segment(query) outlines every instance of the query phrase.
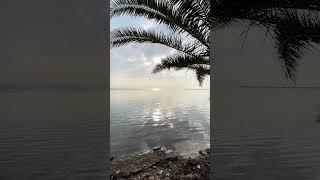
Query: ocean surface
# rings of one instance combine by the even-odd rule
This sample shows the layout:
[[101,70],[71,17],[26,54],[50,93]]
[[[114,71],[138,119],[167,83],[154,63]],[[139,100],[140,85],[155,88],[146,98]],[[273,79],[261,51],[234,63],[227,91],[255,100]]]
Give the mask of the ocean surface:
[[214,179],[221,180],[271,180],[282,180],[286,179],[295,180],[320,180],[320,88],[245,88],[224,88],[222,87],[217,89],[216,96],[214,100],[217,105],[213,107],[216,111],[215,116],[213,119],[214,129],[212,140],[212,144],[214,148],[213,161],[214,168],[211,173]]
[[158,146],[165,147],[166,149],[175,150],[182,154],[189,155],[194,155],[200,150],[210,147],[210,90],[196,90],[190,89],[186,90],[171,90],[153,88],[149,89],[110,89],[110,102],[111,122],[110,127],[111,135],[110,137],[111,155],[117,155],[146,152],[150,151],[153,147]]
[[105,91],[98,92],[94,91],[82,90],[75,88],[68,89],[34,88],[28,88],[24,89],[16,88],[9,89],[1,88],[0,96],[0,180],[38,180],[49,179],[60,180],[58,179],[68,180],[75,179],[80,180],[105,179],[106,175],[105,153],[106,149],[106,115],[105,102],[106,95]]

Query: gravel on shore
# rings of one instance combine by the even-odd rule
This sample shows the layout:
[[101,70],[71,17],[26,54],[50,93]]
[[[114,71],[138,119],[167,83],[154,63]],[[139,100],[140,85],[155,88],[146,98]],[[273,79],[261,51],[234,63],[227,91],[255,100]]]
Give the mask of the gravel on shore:
[[166,151],[155,147],[153,152],[142,154],[137,154],[131,155],[124,157],[113,157],[110,159],[112,168],[111,175],[111,180],[126,179],[136,180],[139,179],[153,180],[190,179],[188,180],[195,179],[204,180],[209,179],[210,169],[210,159],[209,161],[210,150],[208,149],[200,151],[198,156],[193,158],[180,155],[173,151]]

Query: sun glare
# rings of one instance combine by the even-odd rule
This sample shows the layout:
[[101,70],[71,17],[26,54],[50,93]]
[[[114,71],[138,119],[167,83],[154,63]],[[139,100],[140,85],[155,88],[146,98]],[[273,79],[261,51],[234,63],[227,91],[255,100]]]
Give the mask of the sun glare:
[[157,64],[161,62],[161,57],[154,57],[153,59],[153,63],[156,64]]
[[152,91],[159,91],[161,89],[159,88],[151,88]]

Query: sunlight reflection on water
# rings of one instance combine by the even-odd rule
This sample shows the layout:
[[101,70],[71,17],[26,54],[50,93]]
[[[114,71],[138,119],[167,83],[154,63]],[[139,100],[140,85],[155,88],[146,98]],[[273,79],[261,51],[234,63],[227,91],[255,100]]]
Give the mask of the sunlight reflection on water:
[[127,91],[115,90],[110,92],[111,98],[111,154],[125,154],[145,151],[151,149],[155,146],[163,146],[169,149],[175,150],[183,154],[189,154],[200,150],[209,147],[210,143],[210,110],[209,92],[208,90],[194,91],[181,91],[177,92],[162,90],[152,90],[134,91],[125,90]]

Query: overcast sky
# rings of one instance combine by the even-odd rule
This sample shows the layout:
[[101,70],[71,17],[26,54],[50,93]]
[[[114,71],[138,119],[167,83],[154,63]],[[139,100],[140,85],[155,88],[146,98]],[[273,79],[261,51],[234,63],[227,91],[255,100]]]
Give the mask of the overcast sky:
[[[192,71],[175,71],[165,72],[155,75],[151,74],[152,67],[162,58],[175,52],[171,49],[157,44],[131,44],[118,48],[110,49],[110,62],[106,62],[106,56],[103,52],[106,46],[104,36],[105,18],[104,7],[99,10],[96,9],[102,5],[82,0],[57,1],[41,0],[20,1],[16,0],[3,0],[1,4],[0,19],[5,25],[0,31],[1,46],[0,79],[0,84],[42,84],[46,83],[63,84],[101,84],[106,83],[105,74],[105,63],[110,63],[111,87],[143,88],[148,87],[199,88],[198,84]],[[284,81],[281,71],[273,46],[273,42],[269,40],[264,40],[264,32],[250,31],[244,47],[241,49],[242,41],[240,35],[243,30],[236,27],[231,27],[219,32],[215,32],[213,44],[215,53],[213,53],[216,65],[215,73],[218,79],[224,82],[231,80],[243,83],[258,83],[269,84],[275,82]],[[319,58],[319,51],[315,50],[304,55],[299,69],[297,85],[320,85],[320,81],[317,75],[320,63]],[[112,19],[110,23],[112,30],[116,27],[131,26],[141,27],[146,29],[159,28],[153,23],[145,19],[139,19],[125,16]],[[209,87],[209,76],[204,83],[204,89]]]
[[106,84],[106,54],[104,53],[106,45],[104,28],[105,24],[104,3],[81,0],[55,1],[47,0],[32,0],[28,1],[12,0],[1,1],[0,12],[0,20],[3,26],[0,30],[0,52],[1,57],[0,66],[0,85],[9,84],[35,84],[40,85],[47,84],[64,85],[68,84],[89,85]]
[[[219,83],[218,87],[226,85],[235,85],[233,86],[246,85],[255,86],[260,85],[273,86],[294,85],[293,82],[285,78],[278,59],[274,41],[269,37],[265,37],[265,30],[252,28],[249,32],[245,41],[244,40],[244,35],[241,36],[242,32],[247,29],[241,25],[234,25],[219,31],[211,32],[213,35],[213,42],[214,50],[212,54],[215,61],[215,74],[216,83]],[[320,73],[319,69],[320,65],[320,46],[315,44],[315,48],[306,52],[302,57],[300,64],[297,68],[296,77],[296,86],[320,86]]]
[[[111,88],[171,88],[175,89],[180,88],[200,88],[193,72],[184,70],[180,71],[164,71],[155,75],[151,73],[153,68],[162,58],[175,53],[175,50],[159,44],[140,44],[134,43],[117,48],[112,48],[110,51],[110,68]],[[111,30],[120,27],[126,27],[130,26],[143,28],[146,29],[154,29],[166,32],[164,28],[149,20],[142,18],[137,18],[126,16],[113,18],[110,23]],[[209,77],[207,77],[202,88],[209,88]]]

